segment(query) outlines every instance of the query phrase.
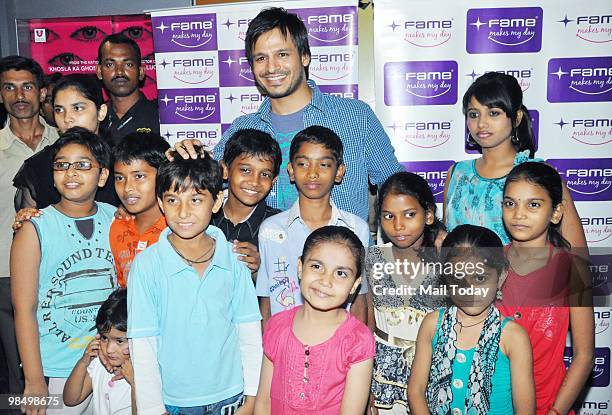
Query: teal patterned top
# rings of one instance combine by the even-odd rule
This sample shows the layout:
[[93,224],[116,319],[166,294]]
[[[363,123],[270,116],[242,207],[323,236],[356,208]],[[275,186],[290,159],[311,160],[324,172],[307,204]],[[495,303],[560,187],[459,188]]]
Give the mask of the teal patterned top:
[[[509,243],[511,239],[504,226],[502,218],[502,208],[503,192],[506,176],[492,179],[485,178],[479,175],[475,166],[476,160],[465,160],[455,164],[448,187],[446,209],[446,225],[449,231],[462,224],[471,224],[489,228],[497,234],[505,245]],[[529,150],[525,150],[516,154],[514,162],[514,167],[527,161],[544,161],[540,159],[529,159]]]

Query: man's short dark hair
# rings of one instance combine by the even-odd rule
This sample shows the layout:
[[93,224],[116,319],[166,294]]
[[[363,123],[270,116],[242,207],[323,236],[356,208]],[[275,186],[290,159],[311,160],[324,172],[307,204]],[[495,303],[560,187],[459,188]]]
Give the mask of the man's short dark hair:
[[113,163],[121,162],[127,164],[133,161],[142,160],[152,167],[158,169],[162,163],[166,161],[165,151],[170,147],[169,143],[158,134],[151,132],[139,132],[138,131],[129,134],[120,141],[113,149]]
[[121,44],[125,44],[130,46],[134,50],[135,54],[135,60],[138,68],[141,66],[141,51],[138,45],[134,40],[127,36],[122,33],[115,33],[105,37],[100,44],[98,50],[98,63],[102,65],[102,52],[103,46],[107,43],[115,44],[116,45]]
[[100,167],[110,169],[111,151],[109,145],[101,138],[96,134],[82,127],[72,127],[62,134],[53,146],[53,161],[60,150],[64,147],[71,144],[77,144],[82,145],[89,149]]
[[197,159],[184,159],[175,151],[170,153],[174,160],[162,163],[158,170],[156,180],[156,196],[161,199],[166,191],[173,191],[183,192],[192,188],[199,192],[209,191],[215,201],[222,188],[223,179],[222,170],[220,164],[216,161],[200,146],[194,146],[197,153],[202,155]]
[[227,142],[224,149],[223,160],[227,167],[229,168],[233,161],[237,158],[243,155],[271,159],[273,163],[273,172],[274,177],[278,176],[282,159],[280,147],[278,143],[269,134],[259,130],[253,129],[241,129],[234,133]]
[[[245,38],[245,44],[246,56],[249,63],[252,67],[253,61],[253,50],[257,41],[261,35],[274,29],[278,28],[285,38],[290,35],[301,57],[302,56],[311,56],[308,39],[308,31],[302,20],[295,14],[287,12],[287,9],[275,7],[262,10],[250,23],[247,30]],[[306,77],[308,77],[308,67],[305,67]]]
[[30,58],[14,55],[7,56],[0,59],[0,77],[5,72],[10,70],[23,71],[28,71],[33,75],[38,89],[42,88],[44,84],[44,73],[42,67],[34,60]]
[[291,142],[290,148],[289,159],[292,162],[302,144],[305,143],[319,144],[330,150],[338,165],[343,164],[343,145],[341,140],[335,132],[328,128],[321,126],[311,126],[297,133]]

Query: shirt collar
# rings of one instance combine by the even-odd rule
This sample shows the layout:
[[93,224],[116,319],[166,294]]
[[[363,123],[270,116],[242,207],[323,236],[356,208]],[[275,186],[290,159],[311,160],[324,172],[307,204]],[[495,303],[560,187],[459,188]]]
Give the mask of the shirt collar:
[[[56,128],[47,124],[43,117],[39,116],[39,121],[44,128],[41,140],[35,151],[37,151],[46,146],[53,143],[57,140],[58,136]],[[4,128],[0,129],[0,150],[5,150],[12,146],[15,141],[25,144],[14,134],[10,128],[10,116],[8,116]]]
[[[355,221],[343,211],[337,208],[334,202],[330,198],[330,202],[332,209],[331,217],[328,225],[338,226],[342,226],[346,227],[350,229],[354,232],[356,231]],[[289,228],[298,218],[302,224],[304,222],[301,217],[299,205],[299,197],[296,201],[288,211],[288,215],[286,224],[286,228]]]
[[[170,243],[168,237],[172,231],[168,227],[161,232],[157,245],[157,249],[161,260],[161,265],[164,271],[164,274],[168,276],[178,274],[184,270],[188,269],[192,269],[176,252]],[[232,267],[232,252],[229,244],[222,231],[213,225],[209,225],[205,230],[206,234],[212,237],[215,241],[215,252],[208,268],[217,267],[225,270],[230,271]]]
[[[324,99],[324,95],[313,80],[307,80],[307,84],[312,91],[312,98],[310,104],[305,107],[311,106],[321,111],[321,112],[325,112],[326,108],[325,100]],[[259,108],[258,113],[261,119],[265,120],[269,120],[269,115],[271,111],[271,105],[270,98],[267,96]]]
[[138,101],[134,105],[128,109],[121,120],[117,117],[112,104],[112,100],[107,101],[108,112],[108,116],[107,116],[109,120],[116,119],[120,121],[124,120],[127,117],[133,114],[138,108],[138,107],[143,105],[147,100],[144,94],[140,91]]

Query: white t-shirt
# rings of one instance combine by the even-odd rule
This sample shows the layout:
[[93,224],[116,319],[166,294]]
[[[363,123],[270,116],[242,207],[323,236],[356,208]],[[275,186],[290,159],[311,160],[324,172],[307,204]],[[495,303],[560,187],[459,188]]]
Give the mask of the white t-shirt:
[[93,395],[92,400],[93,415],[131,415],[131,387],[125,379],[121,379],[117,381],[111,381],[113,374],[108,372],[101,363],[99,359],[95,358],[89,365],[87,370],[92,382]]

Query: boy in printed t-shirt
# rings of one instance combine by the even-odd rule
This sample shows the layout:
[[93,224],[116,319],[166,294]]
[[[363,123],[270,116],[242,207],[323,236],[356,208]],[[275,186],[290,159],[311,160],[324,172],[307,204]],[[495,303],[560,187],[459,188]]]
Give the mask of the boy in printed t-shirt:
[[132,217],[115,218],[110,229],[110,243],[116,267],[119,286],[126,287],[130,267],[135,255],[156,242],[162,230],[166,228],[166,223],[158,204],[155,191],[157,169],[166,159],[164,153],[170,146],[167,141],[157,134],[149,132],[136,132],[128,135],[113,149],[115,190],[123,206]]
[[252,414],[258,384],[262,357],[261,318],[249,269],[240,261],[220,229],[209,225],[212,214],[220,209],[222,202],[222,169],[206,152],[202,158],[185,160],[172,154],[173,161],[162,164],[157,174],[156,193],[168,226],[161,234],[157,243],[136,256],[131,268],[128,284],[128,334],[136,384],[136,400],[139,414],[186,413],[237,414]]
[[[334,132],[326,127],[313,126],[300,131],[292,140],[289,155],[288,171],[291,181],[295,183],[299,193],[298,199],[291,208],[264,221],[260,227],[259,238],[259,250],[261,261],[256,284],[256,289],[260,302],[260,308],[265,323],[269,317],[281,311],[290,309],[303,303],[297,276],[297,260],[301,254],[304,242],[312,231],[326,225],[344,226],[352,230],[359,238],[365,247],[369,246],[369,232],[367,223],[360,218],[337,208],[331,201],[331,192],[335,183],[341,183],[345,170],[342,142]],[[366,317],[365,294],[367,290],[367,283],[362,281],[360,291],[351,307],[351,313],[365,323]]]
[[279,145],[270,135],[259,130],[243,129],[234,133],[225,146],[222,163],[224,179],[228,181],[228,195],[221,210],[213,216],[211,223],[222,230],[226,238],[234,244],[234,251],[241,255],[239,259],[243,260],[255,276],[260,264],[260,259],[257,246],[259,229],[262,222],[267,218],[280,212],[280,210],[269,207],[264,200],[277,179],[281,163],[281,154]]

